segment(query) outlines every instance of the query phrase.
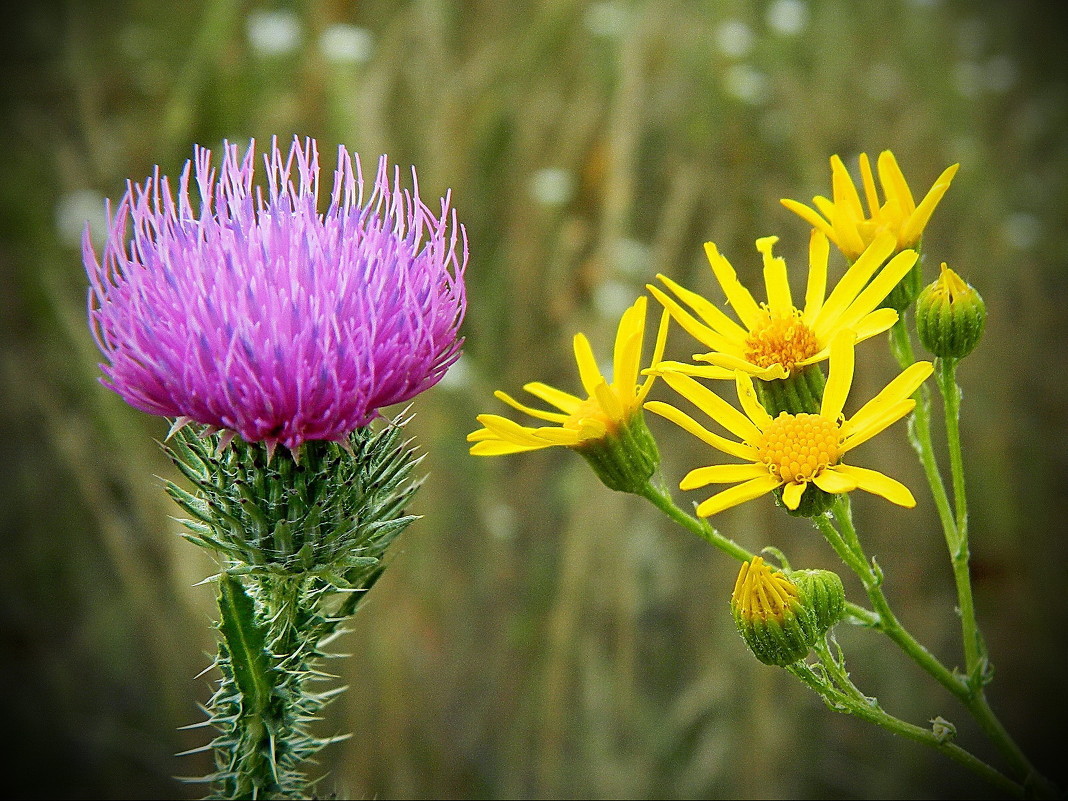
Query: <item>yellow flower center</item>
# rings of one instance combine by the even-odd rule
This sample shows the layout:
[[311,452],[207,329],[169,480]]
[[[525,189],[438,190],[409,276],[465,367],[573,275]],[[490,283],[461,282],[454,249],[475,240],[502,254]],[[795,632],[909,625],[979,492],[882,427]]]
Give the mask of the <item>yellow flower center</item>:
[[794,310],[792,314],[785,316],[773,316],[769,314],[767,322],[752,331],[746,341],[745,358],[751,363],[764,368],[779,364],[788,372],[792,372],[798,363],[816,354],[820,349],[813,331],[802,321],[800,311]]
[[774,571],[758,556],[750,562],[743,563],[737,579],[731,601],[735,611],[747,620],[758,619],[765,621],[772,618],[783,622],[787,612],[795,609],[799,604],[799,595],[797,587],[782,573]]
[[837,422],[819,414],[802,413],[797,415],[781,412],[763,433],[757,446],[760,459],[772,473],[787,482],[799,483],[810,481],[824,469],[839,462],[840,429]]

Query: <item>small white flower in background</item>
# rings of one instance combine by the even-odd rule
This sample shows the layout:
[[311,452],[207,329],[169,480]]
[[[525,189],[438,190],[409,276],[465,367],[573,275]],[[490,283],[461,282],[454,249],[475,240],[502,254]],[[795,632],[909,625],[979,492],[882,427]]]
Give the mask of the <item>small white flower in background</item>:
[[750,104],[757,105],[762,103],[766,100],[768,89],[767,75],[748,64],[736,64],[727,69],[724,74],[724,88],[727,93],[737,99]]
[[105,199],[103,195],[91,189],[80,189],[69,193],[60,198],[54,210],[54,218],[57,236],[63,245],[80,248],[86,222],[90,224],[91,241],[97,246],[101,246],[107,237],[107,217],[105,211]]
[[786,36],[794,36],[800,34],[807,24],[809,15],[809,8],[803,0],[776,0],[767,8],[766,17],[768,26],[776,33]]
[[1003,235],[1008,244],[1018,250],[1031,250],[1036,247],[1041,237],[1042,229],[1040,221],[1032,214],[1025,212],[1017,212],[1008,216],[1003,225]]
[[[635,290],[632,285],[616,280],[607,280],[598,284],[593,291],[593,302],[600,315],[607,319],[618,319],[627,308],[634,303]],[[604,365],[601,372],[606,375],[611,375],[610,365]]]
[[619,2],[608,1],[602,2],[597,2],[590,5],[584,15],[583,22],[588,31],[594,35],[605,38],[621,38],[625,33],[631,22],[631,12]]
[[[611,266],[621,274],[644,281],[650,270],[651,258],[651,250],[648,245],[636,239],[627,237],[622,237],[617,239],[612,243],[610,251]],[[625,305],[631,305],[632,300]]]
[[461,355],[453,364],[440,380],[438,386],[451,391],[469,388],[472,382],[472,371],[468,357]]
[[369,62],[374,50],[374,36],[368,29],[345,23],[336,23],[325,28],[320,36],[319,43],[320,52],[327,61],[337,64],[359,64]]
[[560,168],[544,168],[532,173],[529,184],[529,191],[534,200],[544,206],[558,206],[566,204],[573,197],[575,189],[575,179],[570,171]]
[[277,11],[253,10],[248,15],[246,22],[246,32],[250,46],[258,53],[265,56],[277,56],[289,54],[300,46],[302,37],[301,25],[297,15],[290,11]]
[[998,93],[1006,92],[1014,86],[1017,80],[1019,70],[1014,60],[1008,56],[1003,55],[993,57],[987,61],[983,68],[985,86],[988,90]]
[[745,22],[734,19],[730,19],[721,23],[715,30],[714,37],[716,46],[723,55],[734,58],[744,57],[752,48],[754,41],[754,35],[752,30]]

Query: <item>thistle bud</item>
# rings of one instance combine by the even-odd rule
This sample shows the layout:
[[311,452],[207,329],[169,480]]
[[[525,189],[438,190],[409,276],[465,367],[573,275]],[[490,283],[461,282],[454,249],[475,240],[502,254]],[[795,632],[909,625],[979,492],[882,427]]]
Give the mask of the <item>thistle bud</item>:
[[816,622],[813,614],[801,599],[798,586],[783,572],[774,570],[759,557],[755,557],[751,561],[742,564],[731,600],[731,609],[738,631],[756,657],[764,664],[786,666],[804,658],[815,639]]
[[839,576],[831,571],[810,569],[790,572],[790,579],[797,588],[800,601],[803,607],[811,613],[814,629],[810,634],[813,642],[828,631],[843,618],[845,611],[845,596],[843,584]]
[[985,304],[977,291],[969,285],[943,262],[939,278],[922,291],[917,301],[916,313],[917,331],[922,344],[937,357],[959,359],[969,354],[979,342],[983,332],[986,316]]

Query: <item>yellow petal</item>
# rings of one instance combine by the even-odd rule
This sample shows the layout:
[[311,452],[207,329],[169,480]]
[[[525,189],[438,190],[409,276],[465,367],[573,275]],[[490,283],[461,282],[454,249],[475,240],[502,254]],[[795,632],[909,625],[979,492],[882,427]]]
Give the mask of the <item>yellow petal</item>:
[[708,365],[698,365],[683,363],[675,361],[662,361],[642,372],[648,375],[663,375],[668,372],[673,372],[705,378],[718,379],[728,379],[733,378],[734,372],[726,368]]
[[784,485],[782,495],[782,499],[787,508],[794,511],[799,506],[801,498],[808,485],[808,482],[803,482],[797,483],[791,482]]
[[944,171],[918,206],[910,215],[900,235],[900,240],[903,244],[910,245],[918,241],[931,217],[934,210],[948,189],[953,178],[960,164],[954,164]]
[[810,327],[821,310],[826,295],[826,291],[829,245],[826,235],[815,229],[811,232],[809,248],[809,270],[803,315],[805,321]]
[[751,420],[709,389],[688,376],[677,373],[664,373],[663,378],[672,388],[725,428],[745,442],[754,443],[759,440],[761,432]]
[[523,385],[524,390],[538,398],[559,408],[569,415],[574,413],[582,404],[583,400],[575,396],[540,382],[531,382]]
[[741,442],[734,442],[709,431],[679,409],[659,401],[650,401],[644,404],[644,408],[669,420],[712,447],[726,453],[754,463],[760,458],[756,448]]
[[697,468],[689,472],[680,483],[680,489],[685,490],[695,489],[715,483],[735,483],[749,480],[763,476],[770,475],[768,469],[762,464],[722,464]]
[[853,327],[865,316],[876,308],[911,269],[919,256],[913,250],[905,250],[895,256],[855,299],[836,321],[835,326]]
[[821,471],[814,477],[813,482],[817,487],[826,492],[833,494],[839,494],[852,491],[858,487],[855,479],[838,471],[838,466],[833,466]]
[[533,408],[519,402],[503,391],[498,390],[494,392],[494,396],[516,409],[535,418],[552,422],[563,423],[568,419],[568,415],[557,412],[551,412]]
[[878,215],[880,204],[869,159],[866,153],[861,153],[859,159],[862,181],[869,210],[869,217],[873,218]]
[[646,287],[684,330],[696,339],[711,348],[719,350],[736,347],[730,340],[714,329],[702,323],[656,286],[647,283]]
[[[651,363],[655,365],[659,363],[663,355],[666,345],[666,339],[669,327],[670,315],[665,309],[662,313]],[[655,380],[655,373],[643,372],[647,376],[635,398],[635,407],[640,406],[648,395]]]
[[877,162],[877,167],[882,188],[889,202],[897,204],[902,210],[905,216],[911,215],[916,207],[913,197],[902,172],[894,156],[891,151],[887,150],[880,153]]
[[662,274],[656,276],[699,316],[704,323],[730,341],[739,342],[744,342],[748,334],[740,325],[729,317],[710,301],[696,292],[689,290]]
[[597,386],[605,380],[598,366],[589,342],[584,334],[579,333],[575,335],[573,342],[574,352],[580,375],[580,380],[589,396],[593,396]]
[[856,334],[851,330],[844,329],[835,335],[830,345],[829,373],[821,405],[821,415],[832,420],[837,420],[841,414],[851,386],[854,372],[854,367]]
[[772,250],[774,243],[778,241],[778,236],[761,237],[756,242],[757,250],[763,255],[763,273],[767,295],[768,307],[773,314],[792,314],[794,309],[785,260],[774,256]]
[[718,251],[714,243],[706,241],[705,246],[706,256],[715,275],[722,287],[729,303],[734,309],[745,328],[751,331],[760,325],[765,315],[750,293],[737,278],[736,272],[730,264]]
[[534,429],[522,426],[506,418],[496,415],[484,414],[477,416],[477,420],[487,429],[506,441],[521,445],[540,447],[546,444],[545,440],[537,436]]
[[867,403],[843,425],[843,433],[856,431],[860,427],[864,427],[866,419],[878,417],[882,408],[893,406],[911,396],[933,371],[933,365],[929,362],[924,361],[913,364],[896,377],[881,391]]
[[863,289],[871,277],[896,248],[896,238],[890,232],[882,232],[849,268],[829,295],[812,327],[818,338],[825,335],[835,327],[838,319]]
[[839,156],[835,155],[830,158],[832,173],[832,193],[835,205],[844,213],[848,215],[854,221],[863,220],[865,217],[855,185],[843,162]]
[[492,456],[505,455],[541,449],[552,446],[548,443],[544,443],[537,445],[519,445],[514,443],[497,440],[491,441],[482,441],[478,442],[470,448],[470,454],[476,456]]
[[776,477],[769,475],[753,479],[725,490],[711,497],[698,505],[696,512],[699,517],[708,517],[731,507],[765,494],[779,486],[780,482]]
[[916,401],[910,398],[885,406],[880,406],[873,412],[862,417],[858,415],[854,416],[855,423],[853,419],[842,426],[842,441],[839,447],[839,452],[844,453],[862,444],[883,431],[909,413],[915,408]]
[[751,379],[747,374],[737,370],[735,374],[737,392],[742,408],[746,414],[762,432],[772,423],[772,418],[758,399]]
[[646,315],[647,298],[641,295],[636,302],[623,313],[618,326],[613,355],[613,386],[633,396],[639,373]]
[[855,480],[858,488],[880,496],[894,503],[907,508],[912,508],[917,504],[909,489],[896,480],[876,471],[849,465],[839,465],[834,469],[844,475]]
[[740,370],[762,380],[769,380],[786,378],[790,373],[778,363],[765,367],[761,367],[733,354],[712,352],[693,357],[699,360],[708,362],[729,371],[727,378],[732,377],[734,371]]
[[830,224],[817,212],[811,208],[797,201],[790,199],[781,199],[780,202],[785,208],[792,211],[807,222],[815,229],[821,232],[828,237],[833,237],[834,233]]
[[880,308],[864,316],[856,325],[857,341],[860,342],[889,330],[897,322],[898,314],[893,308]]
[[609,386],[606,382],[602,381],[595,389],[595,396],[604,413],[612,420],[622,422],[626,420],[628,410],[624,408],[618,395]]

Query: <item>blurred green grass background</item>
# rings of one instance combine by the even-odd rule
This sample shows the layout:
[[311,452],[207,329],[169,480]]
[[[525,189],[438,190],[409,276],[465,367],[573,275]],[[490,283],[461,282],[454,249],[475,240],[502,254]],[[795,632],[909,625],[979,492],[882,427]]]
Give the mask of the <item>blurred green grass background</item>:
[[[203,552],[182,540],[157,476],[173,476],[157,444],[166,424],[130,409],[96,382],[98,356],[85,324],[85,281],[77,241],[86,218],[99,225],[104,202],[159,166],[173,176],[197,144],[314,136],[329,167],[337,145],[417,169],[429,205],[449,187],[471,242],[466,354],[445,382],[417,400],[415,428],[430,474],[392,564],[340,646],[352,655],[331,665],[350,686],[321,727],[355,734],[322,754],[323,794],[365,798],[666,798],[995,797],[945,758],[831,711],[785,673],[756,663],[733,630],[726,603],[738,566],[631,497],[607,491],[569,451],[482,460],[467,456],[465,438],[480,411],[504,411],[490,393],[537,379],[577,389],[569,340],[582,330],[607,354],[618,315],[659,271],[718,300],[701,245],[713,239],[753,287],[761,275],[753,240],[775,232],[796,280],[803,280],[808,230],[777,201],[829,192],[828,157],[892,149],[918,194],[951,162],[963,165],[924,238],[928,280],[944,259],[982,291],[990,313],[985,341],[961,369],[977,607],[997,673],[989,695],[1006,724],[1047,774],[1064,782],[1066,457],[1068,436],[1064,378],[1068,188],[1068,81],[1055,5],[1034,2],[733,0],[237,2],[222,0],[25,3],[3,27],[0,229],[3,496],[0,571],[0,674],[6,694],[5,796],[46,798],[200,797],[202,789],[171,779],[208,771],[206,756],[173,757],[206,741],[206,731],[179,731],[209,694],[213,591],[196,583],[215,570]],[[900,425],[865,448],[864,461],[909,483],[920,503],[909,512],[867,495],[854,502],[862,535],[887,572],[887,592],[906,625],[950,666],[960,662],[951,574],[933,505]],[[962,744],[997,760],[958,705],[879,637],[852,629],[841,632],[855,680],[894,713],[920,724],[937,713],[957,723]],[[835,557],[806,522],[785,517],[766,498],[721,515],[720,530],[752,549],[775,543],[799,566],[837,568]],[[706,457],[696,442],[654,418],[670,482]],[[853,401],[869,398],[895,371],[881,339],[864,346]],[[685,359],[695,348],[676,328],[670,352]]]

